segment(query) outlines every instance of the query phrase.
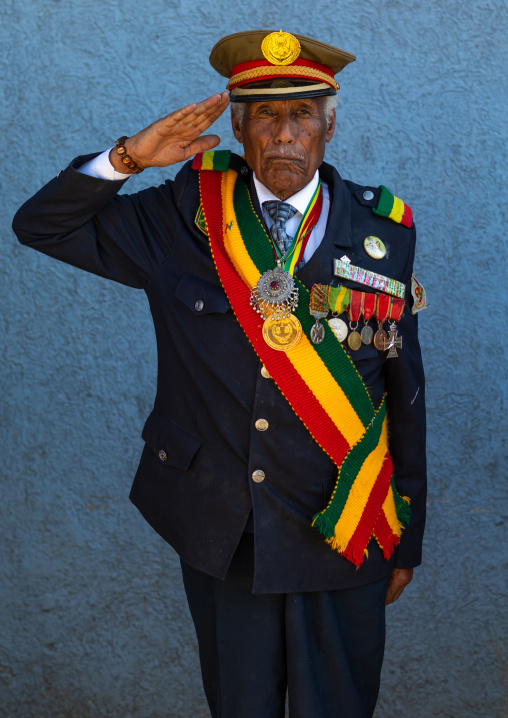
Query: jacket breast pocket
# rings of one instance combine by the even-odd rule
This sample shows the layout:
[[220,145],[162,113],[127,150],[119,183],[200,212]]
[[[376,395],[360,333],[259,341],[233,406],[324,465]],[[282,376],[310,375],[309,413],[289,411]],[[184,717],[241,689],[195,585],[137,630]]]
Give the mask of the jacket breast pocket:
[[230,303],[221,285],[217,285],[192,275],[186,274],[181,277],[175,291],[175,296],[196,316],[214,313],[226,313],[230,308]]
[[142,433],[142,438],[159,460],[159,464],[172,466],[184,471],[188,469],[192,460],[202,443],[197,437],[192,435],[162,415],[155,409],[149,416],[145,423]]

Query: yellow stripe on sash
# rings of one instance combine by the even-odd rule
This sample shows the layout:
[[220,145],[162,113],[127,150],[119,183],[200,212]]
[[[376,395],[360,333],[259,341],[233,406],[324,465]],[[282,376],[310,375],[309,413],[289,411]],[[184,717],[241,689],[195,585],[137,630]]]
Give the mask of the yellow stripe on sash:
[[397,536],[401,536],[403,526],[398,519],[397,516],[394,498],[392,489],[390,490],[383,504],[382,509],[384,513],[389,526],[393,533]]
[[227,252],[236,270],[248,287],[253,288],[259,279],[259,272],[251,258],[247,250],[239,230],[233,203],[233,192],[236,179],[237,173],[232,170],[228,170],[222,177],[222,184],[223,214],[224,222],[228,229],[225,233],[224,238],[224,244]]
[[[364,435],[365,428],[343,390],[337,383],[322,360],[312,346],[308,337],[303,334],[300,342],[285,354],[335,425],[341,427],[341,432],[351,446]],[[224,243],[228,254],[236,270],[248,287],[254,287],[258,282],[260,275],[246,248],[240,233],[233,204],[233,190],[237,174],[230,169],[223,177],[223,214],[225,226]]]
[[202,164],[201,169],[206,170],[212,170],[213,168],[213,160],[215,152],[212,150],[213,151],[208,151],[203,153],[202,160]]
[[324,363],[312,346],[308,337],[304,334],[298,344],[286,353],[294,367],[314,394],[321,405],[336,426],[340,426],[341,432],[351,446],[363,436],[365,429],[356,412],[342,389],[332,376]]
[[292,275],[294,274],[295,266],[296,268],[297,259],[299,259],[300,247],[302,241],[300,240],[294,252],[288,272]]
[[[386,456],[388,432],[388,426],[387,417],[385,417],[378,445],[367,457],[363,464],[351,489],[341,515],[335,527],[334,545],[339,551],[344,551],[359,524],[368,499],[383,465]],[[392,492],[387,486],[388,495],[391,496]],[[395,508],[392,497],[393,508]]]
[[396,222],[400,223],[402,219],[404,212],[404,206],[405,208],[404,202],[400,199],[394,196],[394,203],[391,211],[389,217]]

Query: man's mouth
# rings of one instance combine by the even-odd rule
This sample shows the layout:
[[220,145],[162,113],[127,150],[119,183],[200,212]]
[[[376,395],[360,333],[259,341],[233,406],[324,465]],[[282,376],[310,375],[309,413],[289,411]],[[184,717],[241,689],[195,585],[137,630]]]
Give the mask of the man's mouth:
[[286,154],[282,154],[280,155],[271,155],[264,157],[265,161],[271,161],[271,162],[275,161],[284,162],[303,163],[305,159],[301,156],[294,156]]

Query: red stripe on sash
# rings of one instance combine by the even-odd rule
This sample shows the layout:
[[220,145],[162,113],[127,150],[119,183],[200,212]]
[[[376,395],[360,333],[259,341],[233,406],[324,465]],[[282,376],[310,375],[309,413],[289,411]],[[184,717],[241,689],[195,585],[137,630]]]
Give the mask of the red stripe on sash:
[[394,534],[391,529],[383,510],[381,510],[376,521],[373,532],[376,539],[383,552],[384,558],[388,560],[393,552],[393,551],[400,541],[400,537]]
[[383,513],[381,508],[390,488],[390,483],[393,472],[393,465],[390,455],[387,453],[368,499],[357,527],[346,548],[345,554],[349,559],[350,553],[354,556],[351,560],[358,565],[358,558],[360,561],[364,558],[358,551],[354,552],[354,547],[366,546],[372,534],[372,527],[376,519],[376,514]]

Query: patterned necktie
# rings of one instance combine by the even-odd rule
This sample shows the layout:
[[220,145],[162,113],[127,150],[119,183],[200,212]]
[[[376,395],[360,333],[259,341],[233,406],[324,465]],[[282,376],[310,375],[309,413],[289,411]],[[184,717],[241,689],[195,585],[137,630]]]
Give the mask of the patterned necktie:
[[297,209],[290,204],[276,200],[263,202],[263,207],[267,212],[273,221],[270,231],[271,235],[283,257],[292,245],[293,238],[287,235],[286,228],[286,222],[296,214]]

